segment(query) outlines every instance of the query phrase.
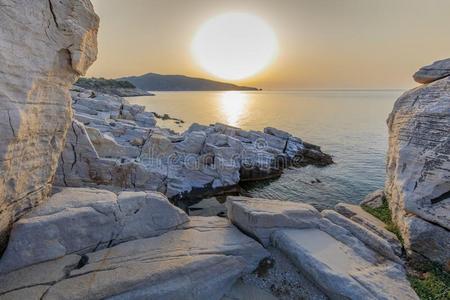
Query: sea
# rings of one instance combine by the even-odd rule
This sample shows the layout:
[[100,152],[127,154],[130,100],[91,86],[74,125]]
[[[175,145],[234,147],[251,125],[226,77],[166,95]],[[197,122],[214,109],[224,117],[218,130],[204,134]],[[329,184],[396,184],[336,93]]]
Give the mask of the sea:
[[266,127],[275,127],[289,132],[305,141],[321,146],[323,151],[333,156],[335,164],[322,168],[312,166],[286,169],[280,178],[261,182],[244,184],[242,188],[253,197],[308,202],[320,209],[330,208],[339,202],[358,203],[369,193],[383,187],[385,178],[385,167],[388,137],[386,121],[395,101],[404,92],[400,90],[302,90],[300,91],[238,91],[216,92],[158,92],[153,96],[127,98],[131,103],[144,105],[147,111],[155,112],[162,115],[167,113],[170,117],[181,119],[184,123],[172,120],[159,120],[157,125],[181,132],[187,129],[194,122],[204,124],[223,123],[249,130],[262,130]]

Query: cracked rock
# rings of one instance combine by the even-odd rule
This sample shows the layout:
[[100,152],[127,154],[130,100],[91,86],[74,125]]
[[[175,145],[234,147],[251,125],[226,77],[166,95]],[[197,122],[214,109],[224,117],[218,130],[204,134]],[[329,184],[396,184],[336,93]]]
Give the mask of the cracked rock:
[[0,273],[4,273],[41,262],[55,259],[70,254],[83,254],[105,248],[121,242],[160,235],[188,221],[188,217],[184,212],[170,204],[165,196],[156,192],[123,192],[117,197],[114,193],[102,190],[67,188],[49,198],[47,202],[34,209],[14,224],[9,244],[0,262]]

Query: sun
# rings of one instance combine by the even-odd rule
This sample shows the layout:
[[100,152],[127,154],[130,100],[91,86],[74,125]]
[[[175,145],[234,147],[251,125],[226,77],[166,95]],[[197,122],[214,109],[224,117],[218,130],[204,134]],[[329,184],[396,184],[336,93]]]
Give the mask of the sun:
[[204,23],[196,33],[192,42],[192,53],[195,59],[204,70],[217,77],[228,80],[240,80],[254,75],[260,72],[272,63],[278,51],[278,43],[276,35],[273,29],[261,18],[247,13],[228,13],[216,16]]

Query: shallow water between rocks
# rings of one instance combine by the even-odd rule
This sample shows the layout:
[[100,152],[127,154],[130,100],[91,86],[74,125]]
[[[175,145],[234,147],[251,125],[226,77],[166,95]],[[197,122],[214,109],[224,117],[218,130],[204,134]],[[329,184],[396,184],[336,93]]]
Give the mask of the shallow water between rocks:
[[127,98],[131,103],[143,105],[148,110],[162,115],[168,113],[170,117],[182,119],[184,123],[174,120],[159,120],[158,125],[182,132],[193,123],[209,124],[218,122],[246,129],[261,130],[265,127],[275,127],[289,132],[308,142],[321,146],[323,151],[332,155],[336,163],[330,167],[320,168],[310,166],[298,169],[286,169],[280,179],[241,185],[251,196],[311,203],[320,209],[329,208],[340,202],[358,203],[369,193],[383,186],[385,177],[385,163],[388,137],[386,121],[395,101],[401,94],[402,90],[336,90],[304,91],[195,92],[156,92],[156,96]]

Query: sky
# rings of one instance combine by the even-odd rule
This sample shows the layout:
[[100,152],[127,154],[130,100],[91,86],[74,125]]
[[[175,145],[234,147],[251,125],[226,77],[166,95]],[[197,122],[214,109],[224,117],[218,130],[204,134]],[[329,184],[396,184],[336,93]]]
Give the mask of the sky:
[[92,0],[100,20],[98,59],[88,72],[88,76],[111,78],[149,73],[176,74],[221,80],[203,70],[193,56],[191,50],[192,40],[202,24],[214,17],[229,12],[243,12],[262,18],[274,31],[278,40],[278,53],[270,65],[258,74],[248,78],[230,82],[267,89],[384,89],[407,88],[415,86],[412,76],[417,69],[436,60],[450,57],[450,0],[244,0]]

